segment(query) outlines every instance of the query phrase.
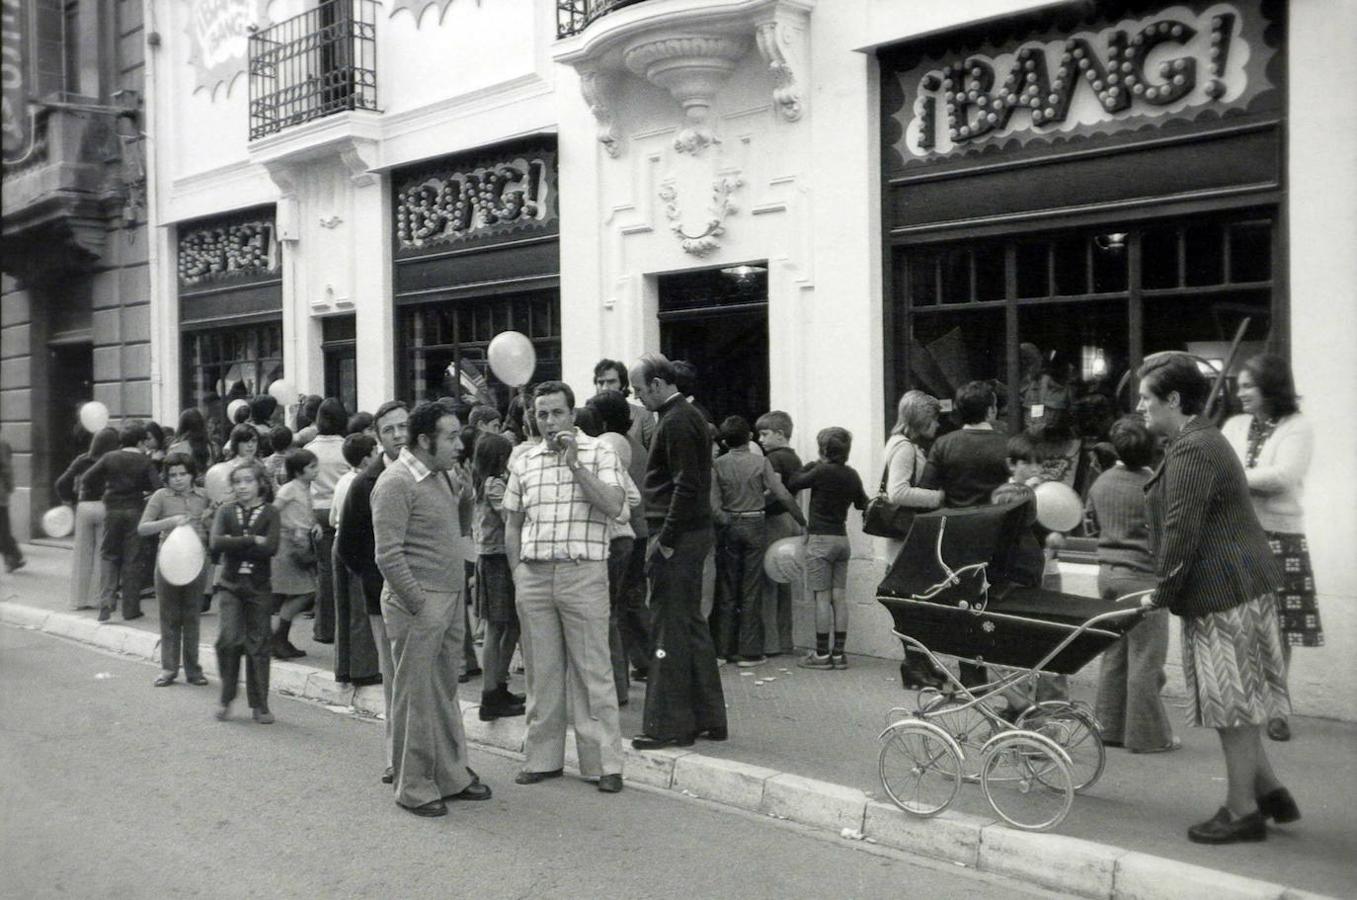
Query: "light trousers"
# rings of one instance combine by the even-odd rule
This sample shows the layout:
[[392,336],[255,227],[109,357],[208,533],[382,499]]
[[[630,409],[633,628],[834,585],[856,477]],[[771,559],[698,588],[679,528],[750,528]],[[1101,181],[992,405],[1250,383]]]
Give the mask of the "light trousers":
[[521,562],[514,571],[516,601],[519,617],[527,686],[525,771],[553,771],[563,768],[567,720],[574,726],[581,775],[594,777],[622,772],[622,751],[617,696],[613,679],[609,640],[609,593],[606,561]]

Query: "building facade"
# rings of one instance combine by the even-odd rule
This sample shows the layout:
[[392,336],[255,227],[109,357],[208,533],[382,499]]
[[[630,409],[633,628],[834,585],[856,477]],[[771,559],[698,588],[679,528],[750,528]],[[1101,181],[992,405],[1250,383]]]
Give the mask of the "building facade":
[[[1009,425],[1065,414],[1082,424],[1116,414],[1134,388],[1126,374],[1157,350],[1189,350],[1214,367],[1265,347],[1289,355],[1321,436],[1310,476],[1311,542],[1329,646],[1296,655],[1297,708],[1357,718],[1357,703],[1325,692],[1335,675],[1351,684],[1357,572],[1347,549],[1357,537],[1357,425],[1324,412],[1357,403],[1354,316],[1357,173],[1344,150],[1357,136],[1357,118],[1331,94],[1357,66],[1343,50],[1357,15],[1347,3],[1258,0],[1057,4],[1001,0],[938,4],[827,0],[679,0],[464,3],[453,0],[147,2],[153,224],[152,411],[166,421],[187,405],[218,405],[282,381],[289,393],[335,395],[368,410],[385,399],[474,394],[502,404],[508,394],[484,361],[488,339],[506,328],[527,333],[538,351],[537,379],[561,376],[584,392],[599,357],[633,359],[651,348],[694,362],[701,376],[696,398],[716,417],[788,410],[801,456],[815,456],[814,432],[832,423],[853,431],[853,466],[875,483],[895,398],[915,386],[945,397],[970,378],[1002,385]],[[889,655],[897,650],[871,592],[887,564],[876,541],[855,536],[853,650]],[[1023,361],[1034,354],[1061,389],[1048,390]],[[1067,585],[1089,585],[1089,568],[1073,562]]]
[[152,411],[151,298],[146,193],[142,0],[8,0],[3,3],[3,253],[0,259],[0,433],[14,450],[17,488],[9,509],[17,538],[35,535],[40,514],[57,503],[50,486],[91,437],[78,424],[80,405],[94,399],[107,406],[113,425],[126,418],[148,418]]

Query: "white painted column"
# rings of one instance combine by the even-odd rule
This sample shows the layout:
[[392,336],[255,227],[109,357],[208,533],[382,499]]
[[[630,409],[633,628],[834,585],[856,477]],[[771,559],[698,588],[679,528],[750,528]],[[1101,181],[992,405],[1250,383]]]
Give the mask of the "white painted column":
[[374,176],[371,183],[354,189],[352,203],[352,257],[358,261],[354,271],[352,286],[357,338],[356,359],[358,386],[358,402],[360,409],[375,411],[382,402],[395,398],[396,366],[409,363],[395,357],[396,321],[393,298],[392,220],[389,176]]
[[1357,109],[1350,104],[1317,102],[1334,86],[1357,80],[1357,59],[1351,54],[1351,36],[1357,32],[1357,6],[1345,0],[1297,0],[1289,4],[1288,89],[1288,189],[1291,356],[1302,406],[1315,428],[1316,444],[1306,490],[1307,529],[1327,646],[1320,650],[1300,649],[1294,654],[1291,681],[1293,707],[1303,713],[1357,720],[1357,696],[1333,686],[1357,684],[1357,557],[1352,551],[1357,539],[1357,421],[1350,412],[1357,408],[1357,368],[1352,351],[1357,341],[1357,221]]

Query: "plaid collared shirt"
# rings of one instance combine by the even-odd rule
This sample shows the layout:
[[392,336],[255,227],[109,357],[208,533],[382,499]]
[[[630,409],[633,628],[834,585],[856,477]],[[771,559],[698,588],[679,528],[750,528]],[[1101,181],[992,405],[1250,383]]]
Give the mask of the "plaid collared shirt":
[[432,474],[431,470],[426,466],[407,448],[402,448],[396,460],[407,468],[416,483],[420,482],[425,478]]
[[[608,558],[611,524],[606,514],[588,501],[560,454],[548,448],[544,441],[523,453],[510,466],[510,475],[503,501],[505,511],[525,513],[521,537],[521,559],[537,561],[566,560],[604,561]],[[579,462],[607,485],[624,489],[623,472],[616,454],[599,441],[582,433],[575,432]]]

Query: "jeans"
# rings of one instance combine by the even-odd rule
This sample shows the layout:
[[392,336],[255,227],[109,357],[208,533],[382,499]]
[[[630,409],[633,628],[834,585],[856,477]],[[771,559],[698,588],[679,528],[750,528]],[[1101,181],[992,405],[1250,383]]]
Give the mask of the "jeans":
[[162,671],[171,675],[178,672],[182,655],[184,674],[189,678],[203,675],[199,659],[200,622],[202,611],[202,597],[210,568],[206,563],[198,578],[186,585],[172,585],[165,581],[157,566],[154,575],[154,583],[159,614],[161,639],[160,643]]
[[763,585],[763,558],[766,548],[766,526],[762,515],[755,517],[732,517],[726,529],[725,541],[721,549],[722,561],[720,568],[725,580],[722,590],[718,591],[719,604],[717,614],[713,618],[713,632],[718,656],[729,657],[737,653],[746,658],[755,658],[764,656]]
[[267,711],[271,654],[270,631],[272,596],[267,584],[258,585],[243,581],[219,586],[217,594],[220,621],[218,638],[215,644],[221,681],[221,705],[228,705],[237,695],[241,657],[245,657],[247,698],[252,709]]
[[120,586],[123,618],[134,618],[140,614],[141,567],[137,564],[142,548],[142,539],[137,532],[142,510],[138,507],[115,507],[107,509],[104,524],[104,532],[100,549],[102,587],[99,605],[103,609],[115,609],[115,592]]

